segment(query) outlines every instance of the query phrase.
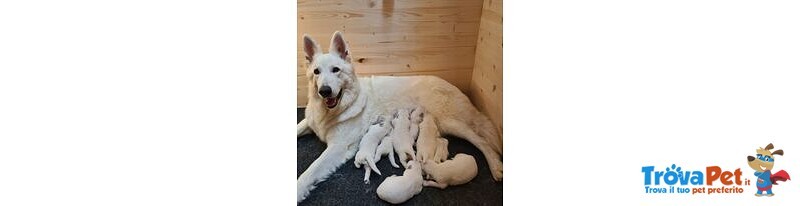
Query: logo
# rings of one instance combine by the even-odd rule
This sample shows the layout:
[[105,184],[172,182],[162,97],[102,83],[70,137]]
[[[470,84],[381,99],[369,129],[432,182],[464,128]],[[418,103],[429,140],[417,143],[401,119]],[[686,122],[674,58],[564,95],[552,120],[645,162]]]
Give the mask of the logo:
[[751,169],[755,170],[754,174],[757,178],[756,185],[757,192],[754,195],[759,197],[764,196],[770,197],[775,195],[772,190],[774,185],[778,185],[778,181],[786,181],[791,179],[787,171],[781,170],[773,174],[772,171],[775,165],[775,155],[783,156],[784,151],[780,149],[774,151],[770,151],[775,148],[771,142],[765,147],[756,149],[756,156],[747,156],[748,164]]
[[755,185],[757,190],[754,196],[774,196],[772,189],[780,181],[784,182],[790,179],[788,172],[782,170],[772,173],[775,162],[775,155],[783,156],[783,150],[770,151],[775,147],[771,143],[765,147],[756,149],[756,156],[747,156],[747,161],[749,168],[755,170],[755,181],[752,183],[748,173],[743,175],[742,168],[723,168],[719,166],[710,166],[700,169],[685,169],[675,164],[665,167],[647,166],[643,166],[641,170],[644,180],[644,193],[649,194],[671,194],[694,195],[704,194],[708,195],[743,194],[746,187]]
[[684,170],[680,167],[673,164],[662,171],[656,170],[654,166],[646,166],[642,167],[642,172],[644,176],[644,187],[645,193],[667,193],[690,194],[714,194],[741,193],[745,192],[741,185],[749,185],[750,179],[742,179],[742,173],[740,168],[731,171],[727,171],[718,166],[707,166],[704,171],[696,170]]

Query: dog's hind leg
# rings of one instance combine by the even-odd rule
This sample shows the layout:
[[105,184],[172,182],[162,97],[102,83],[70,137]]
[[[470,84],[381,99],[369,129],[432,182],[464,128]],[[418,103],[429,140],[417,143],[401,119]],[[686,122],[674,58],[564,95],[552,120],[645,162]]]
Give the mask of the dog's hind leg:
[[300,137],[304,135],[309,134],[311,133],[311,129],[308,126],[307,119],[302,119],[297,125],[297,137]]
[[365,173],[364,182],[365,184],[369,184],[369,180],[371,172],[372,171],[368,168],[367,167],[369,166],[365,166],[364,171],[365,169]]
[[357,143],[349,145],[347,144],[329,144],[322,154],[297,178],[297,202],[299,203],[307,197],[314,188],[316,183],[323,181],[331,174],[335,172],[337,168],[355,155],[357,147]]
[[437,137],[438,142],[439,142],[436,148],[436,150],[434,154],[434,160],[436,163],[440,163],[447,160],[448,156],[449,156],[448,145],[449,143],[447,139],[439,137],[438,139]]
[[373,157],[368,157],[366,161],[373,171],[380,175],[382,175],[380,171],[379,170],[376,165]]
[[444,189],[449,185],[442,183],[438,183],[434,181],[424,181],[423,184],[423,186],[431,187],[435,187],[440,189]]
[[453,135],[466,140],[478,148],[484,155],[492,173],[493,177],[496,181],[502,181],[502,162],[499,155],[485,139],[479,135],[468,125],[461,121],[453,119],[448,119],[446,120],[439,121],[439,128],[444,133]]
[[[400,168],[399,165],[396,164],[394,149],[392,148],[387,149],[389,150],[387,158],[389,159],[391,165],[396,168]],[[390,143],[389,145],[391,145]]]
[[472,122],[476,125],[475,128],[480,136],[487,138],[486,140],[493,148],[497,152],[501,155],[503,154],[502,145],[501,139],[497,132],[496,128],[488,118],[488,117],[483,114],[481,114]]
[[379,162],[383,155],[388,154],[388,158],[392,166],[396,168],[400,168],[399,167],[395,162],[394,157],[394,150],[392,147],[392,140],[388,138],[384,138],[379,145],[376,151],[375,158],[374,162]]
[[415,160],[415,155],[413,149],[396,149],[399,147],[395,147],[395,151],[397,154],[404,168],[407,168],[408,164],[408,161],[413,160]]

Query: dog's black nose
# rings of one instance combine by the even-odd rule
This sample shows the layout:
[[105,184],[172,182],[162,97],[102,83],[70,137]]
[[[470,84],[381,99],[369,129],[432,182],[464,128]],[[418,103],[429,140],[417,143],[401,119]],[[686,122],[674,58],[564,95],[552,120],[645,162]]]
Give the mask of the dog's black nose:
[[748,158],[747,156],[748,162],[754,161],[755,159],[756,158],[752,156],[748,156]]
[[319,93],[322,97],[330,97],[332,93],[332,89],[328,86],[322,86],[319,90],[318,94]]

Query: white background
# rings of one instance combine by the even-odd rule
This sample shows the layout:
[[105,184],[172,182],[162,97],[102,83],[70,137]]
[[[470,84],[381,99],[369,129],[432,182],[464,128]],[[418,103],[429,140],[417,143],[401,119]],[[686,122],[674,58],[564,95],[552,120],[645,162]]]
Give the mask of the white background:
[[792,181],[774,187],[775,197],[754,197],[755,186],[745,187],[745,194],[690,196],[644,194],[642,166],[655,166],[661,170],[674,163],[686,169],[701,170],[714,165],[730,169],[741,168],[745,178],[753,178],[753,171],[746,165],[746,157],[770,142],[787,154],[776,158],[776,169],[783,169],[796,176],[800,176],[800,89],[800,29],[800,4],[795,1],[679,1],[562,1],[521,5],[506,3],[504,41],[506,99],[504,109],[506,115],[504,137],[505,187],[526,189],[504,189],[505,197],[533,197],[582,205],[605,203],[625,205],[741,205],[798,203],[800,185]]
[[[295,203],[296,161],[294,129],[295,115],[296,2],[289,1],[141,1],[112,3],[104,1],[1,1],[0,6],[0,205],[287,205]],[[800,58],[799,4],[792,1],[628,1],[505,2],[505,106],[504,204],[616,203],[621,205],[780,204],[798,202],[800,188],[793,180],[775,187],[776,197],[753,197],[754,187],[745,187],[745,194],[700,196],[644,195],[641,167],[651,165],[661,168],[674,163],[686,169],[702,170],[706,166],[716,165],[728,169],[741,168],[746,178],[753,178],[744,158],[770,142],[787,153],[776,158],[776,168],[800,176],[800,129]]]

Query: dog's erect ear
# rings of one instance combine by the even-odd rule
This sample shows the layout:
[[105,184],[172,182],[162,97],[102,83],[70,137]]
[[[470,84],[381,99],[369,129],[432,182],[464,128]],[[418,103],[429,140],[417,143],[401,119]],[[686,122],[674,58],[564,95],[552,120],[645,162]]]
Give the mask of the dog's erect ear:
[[308,34],[304,34],[303,39],[303,46],[305,54],[305,58],[310,62],[312,61],[314,56],[321,53],[321,50],[319,46]]
[[764,149],[766,150],[770,150],[774,148],[773,144],[771,143],[767,145]]
[[348,62],[350,62],[350,53],[349,48],[342,35],[341,32],[337,31],[333,34],[329,50],[329,53],[335,53],[341,58]]
[[783,157],[784,153],[783,150],[779,149],[780,150],[777,150],[771,153],[774,155],[782,155]]

